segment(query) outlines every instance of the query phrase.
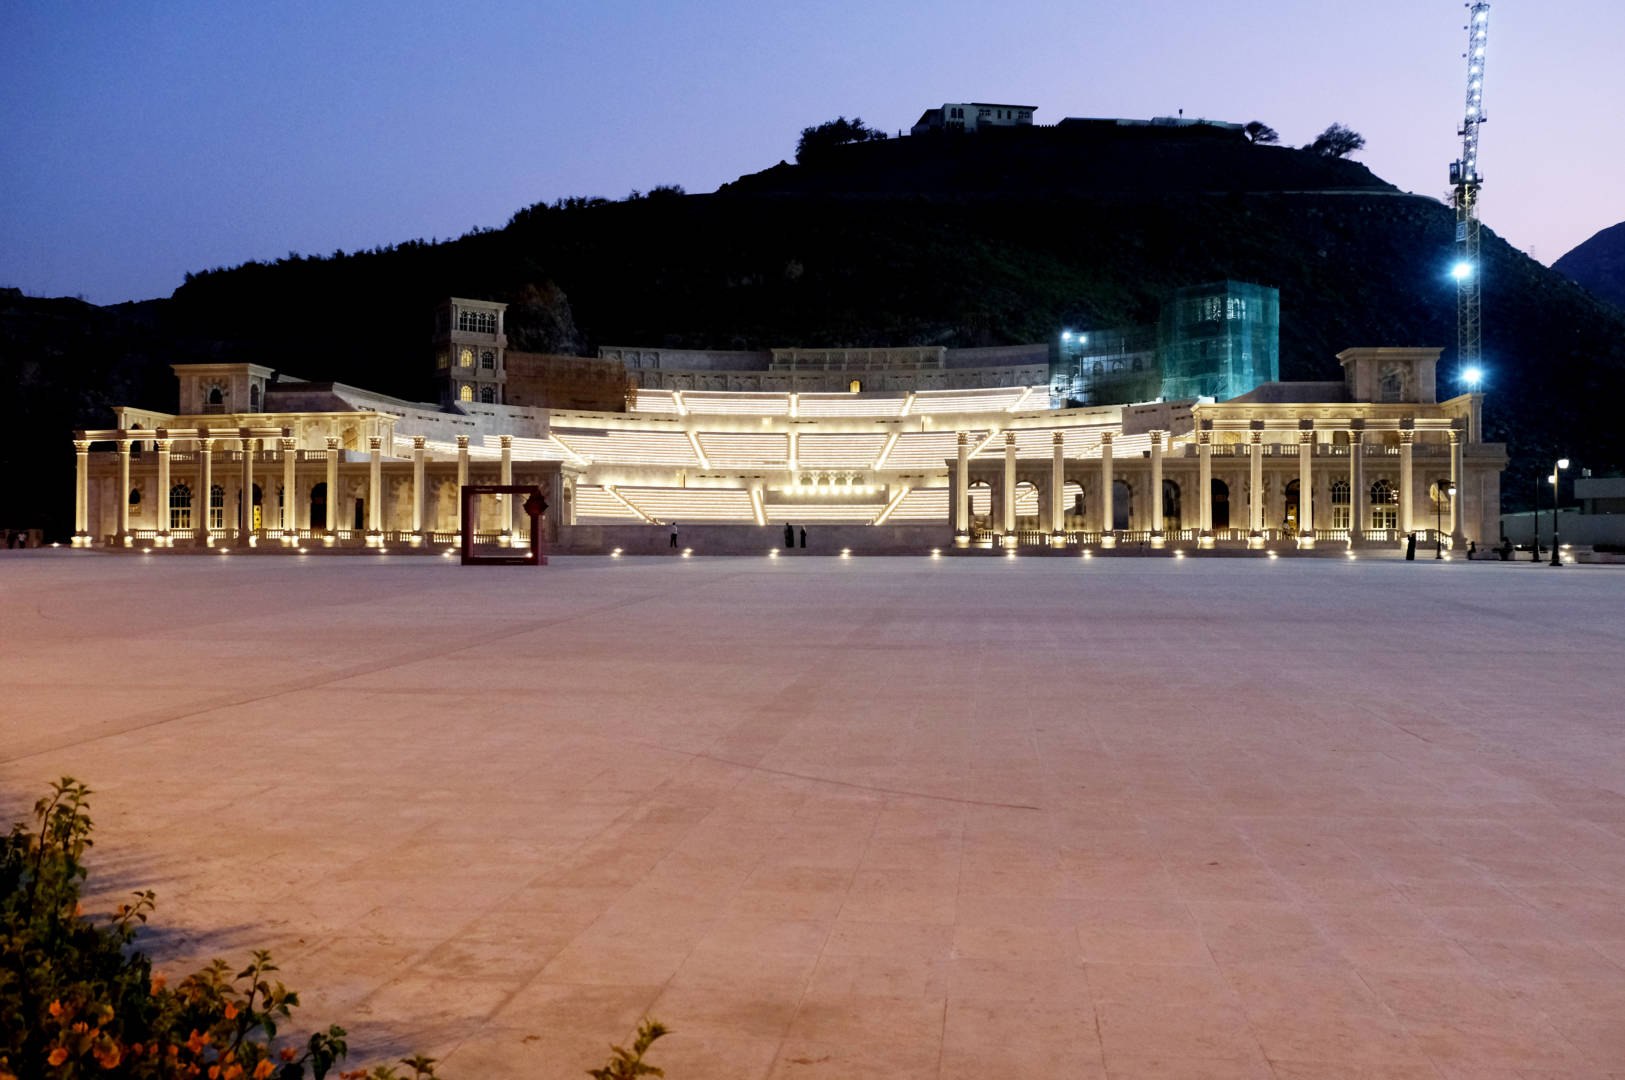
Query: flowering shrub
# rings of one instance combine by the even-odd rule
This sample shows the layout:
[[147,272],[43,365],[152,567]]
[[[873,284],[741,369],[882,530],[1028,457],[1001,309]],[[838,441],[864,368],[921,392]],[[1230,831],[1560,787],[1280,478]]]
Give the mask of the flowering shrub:
[[[99,1077],[115,1080],[322,1080],[347,1053],[346,1030],[335,1025],[309,1036],[303,1045],[277,1046],[278,1032],[300,1002],[276,977],[269,952],[253,951],[251,962],[236,973],[221,959],[170,987],[145,956],[129,947],[155,905],[155,894],[145,890],[101,920],[86,916],[80,905],[85,850],[92,845],[87,786],[65,776],[34,806],[35,832],[18,822],[0,841],[0,1080]],[[634,1071],[593,1071],[593,1076],[661,1075],[641,1061],[643,1052],[664,1029],[645,1022],[631,1053],[618,1048],[609,1068]],[[339,1073],[340,1080],[405,1080],[408,1074],[391,1065]],[[413,1080],[435,1079],[434,1059],[417,1055],[399,1062]]]

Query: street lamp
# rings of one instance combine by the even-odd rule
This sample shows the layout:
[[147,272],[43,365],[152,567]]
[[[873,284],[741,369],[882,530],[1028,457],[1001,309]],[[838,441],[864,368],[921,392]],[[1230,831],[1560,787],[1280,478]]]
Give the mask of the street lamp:
[[1456,486],[1452,484],[1443,489],[1436,481],[1435,485],[1436,527],[1436,560],[1442,560],[1442,512],[1443,498],[1438,497],[1440,493],[1446,493],[1453,502],[1457,492]]
[[1558,527],[1558,485],[1560,472],[1567,469],[1570,464],[1569,459],[1564,458],[1557,461],[1551,479],[1554,491],[1554,499],[1552,515],[1553,521],[1553,538],[1552,553],[1550,565],[1554,567],[1561,567]]

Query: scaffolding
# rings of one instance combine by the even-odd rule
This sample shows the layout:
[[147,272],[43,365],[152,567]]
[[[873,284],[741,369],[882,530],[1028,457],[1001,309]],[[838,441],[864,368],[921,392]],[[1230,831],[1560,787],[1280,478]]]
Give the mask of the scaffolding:
[[1162,396],[1166,401],[1206,397],[1221,401],[1244,395],[1262,383],[1279,381],[1279,291],[1271,287],[1229,280],[1178,290],[1162,309],[1158,335],[1162,374]]

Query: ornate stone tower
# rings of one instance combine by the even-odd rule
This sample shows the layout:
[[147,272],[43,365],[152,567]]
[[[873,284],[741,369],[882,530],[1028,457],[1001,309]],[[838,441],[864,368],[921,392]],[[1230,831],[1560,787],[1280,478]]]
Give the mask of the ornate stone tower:
[[451,297],[436,312],[435,355],[437,381],[442,402],[501,404],[506,402],[506,339],[503,323],[506,303]]

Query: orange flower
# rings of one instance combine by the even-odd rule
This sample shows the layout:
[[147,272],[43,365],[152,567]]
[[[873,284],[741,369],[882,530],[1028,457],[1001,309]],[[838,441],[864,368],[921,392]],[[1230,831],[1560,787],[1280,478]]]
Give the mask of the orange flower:
[[88,1030],[88,1025],[82,1021],[73,1024],[70,1030],[74,1033],[79,1034],[85,1034]]
[[227,1002],[224,1012],[225,1018],[229,1020],[234,1019],[238,1013],[238,1009],[235,1003]]
[[252,1075],[252,1080],[267,1080],[271,1077],[274,1070],[274,1066],[269,1058],[260,1061],[256,1066]]
[[63,1013],[63,1008],[59,1000],[55,1000],[48,1006],[48,1012],[51,1017],[58,1017]]
[[52,1066],[59,1066],[65,1062],[68,1056],[68,1052],[65,1048],[59,1047],[52,1051],[48,1057],[48,1063]]
[[209,1080],[219,1080],[220,1070],[218,1065],[209,1066],[207,1073]]
[[205,1033],[201,1033],[194,1029],[191,1033],[186,1042],[188,1049],[194,1054],[201,1053],[202,1049],[209,1043],[211,1038],[209,1034]]
[[279,1055],[283,1062],[292,1062],[296,1056],[296,1052],[293,1047],[285,1047],[280,1050]]
[[223,1080],[236,1080],[243,1075],[242,1065],[234,1064],[228,1067],[223,1074]]
[[92,1053],[101,1068],[105,1070],[110,1070],[118,1066],[122,1056],[119,1046],[115,1043],[110,1045],[104,1050],[99,1048]]

